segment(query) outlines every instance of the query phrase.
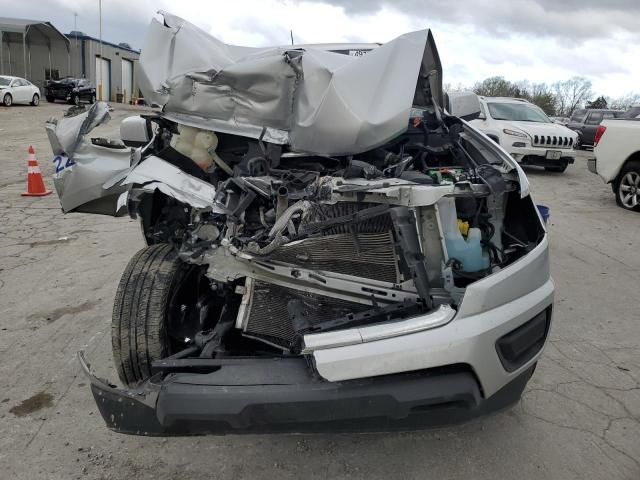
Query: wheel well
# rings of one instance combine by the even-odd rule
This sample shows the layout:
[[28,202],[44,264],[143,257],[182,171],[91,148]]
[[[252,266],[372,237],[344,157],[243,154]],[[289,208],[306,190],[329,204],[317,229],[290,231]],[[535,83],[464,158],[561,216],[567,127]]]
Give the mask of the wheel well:
[[629,156],[623,164],[621,170],[630,162],[635,161],[639,161],[640,163],[640,151],[637,151]]
[[497,144],[500,144],[499,138],[496,135],[492,134],[487,134],[487,138],[488,137],[492,140]]
[[155,192],[142,195],[139,199],[136,208],[136,212],[141,221],[141,226],[147,245],[152,245],[160,243],[170,243],[175,240],[174,235],[181,227],[183,228],[189,221],[190,212],[184,210],[189,210],[185,205],[170,197],[156,190]]
[[621,166],[615,178],[610,182],[612,186],[614,193],[617,193],[618,183],[619,185],[621,175],[627,165],[631,162],[636,162],[640,163],[640,150],[630,155]]

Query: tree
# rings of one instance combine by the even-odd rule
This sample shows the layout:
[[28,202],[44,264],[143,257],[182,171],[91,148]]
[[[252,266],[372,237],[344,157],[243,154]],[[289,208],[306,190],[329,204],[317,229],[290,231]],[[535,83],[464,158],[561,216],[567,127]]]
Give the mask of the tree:
[[504,79],[504,77],[498,76],[494,76],[477,83],[474,86],[473,91],[478,95],[493,97],[510,97],[515,96],[517,88],[510,82]]
[[575,110],[583,105],[585,101],[593,96],[592,91],[592,85],[591,81],[583,77],[576,76],[564,81],[560,81],[553,84],[552,89],[556,100],[555,105],[557,114],[564,116],[570,117]]
[[618,110],[626,110],[633,105],[640,104],[640,93],[631,92],[621,97],[616,98],[606,97],[610,108]]
[[601,95],[594,100],[592,101],[588,101],[586,104],[586,108],[589,109],[604,109],[608,108],[608,103],[605,97]]
[[556,99],[550,87],[545,83],[541,83],[539,84],[533,84],[531,87],[530,101],[539,107],[548,115],[555,115],[556,111]]

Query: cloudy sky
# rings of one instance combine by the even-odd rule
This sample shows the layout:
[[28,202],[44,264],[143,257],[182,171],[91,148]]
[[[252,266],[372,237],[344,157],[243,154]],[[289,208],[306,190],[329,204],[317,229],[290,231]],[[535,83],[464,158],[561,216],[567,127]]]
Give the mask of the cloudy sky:
[[[595,92],[616,97],[640,89],[640,0],[326,0],[103,0],[103,38],[114,43],[126,42],[140,49],[148,23],[158,10],[166,10],[187,19],[226,42],[249,46],[261,46],[290,43],[289,30],[293,29],[295,43],[345,42],[384,42],[408,31],[429,28],[433,30],[442,61],[446,83],[470,85],[489,76],[501,75],[509,79],[551,83],[580,74],[592,80]],[[74,13],[77,13],[77,29],[96,37],[98,33],[98,0],[2,0],[1,16],[47,20],[66,33],[74,28]]]

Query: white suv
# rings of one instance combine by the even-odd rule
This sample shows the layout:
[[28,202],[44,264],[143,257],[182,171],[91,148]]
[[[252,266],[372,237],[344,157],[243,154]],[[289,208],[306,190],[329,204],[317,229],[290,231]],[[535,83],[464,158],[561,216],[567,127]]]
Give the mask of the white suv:
[[520,164],[541,166],[550,171],[563,172],[569,164],[573,163],[575,156],[574,149],[578,135],[573,131],[550,120],[541,108],[523,99],[499,97],[489,97],[479,96],[482,113],[479,118],[470,122],[472,126],[481,131],[500,145]]

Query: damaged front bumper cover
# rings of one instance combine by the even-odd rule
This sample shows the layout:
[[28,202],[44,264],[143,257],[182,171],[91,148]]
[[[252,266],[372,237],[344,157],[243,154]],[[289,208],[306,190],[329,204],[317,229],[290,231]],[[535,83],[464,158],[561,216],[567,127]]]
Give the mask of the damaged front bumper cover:
[[154,367],[158,373],[133,390],[120,389],[94,376],[81,351],[77,356],[91,383],[91,388],[99,409],[108,427],[120,433],[155,436],[242,433],[295,433],[329,431],[338,432],[413,430],[463,422],[510,406],[518,401],[535,365],[529,367],[489,398],[484,398],[475,375],[470,370],[455,366],[340,382],[328,382],[312,375],[305,360],[301,358],[259,360],[244,359],[194,360],[162,360]]

